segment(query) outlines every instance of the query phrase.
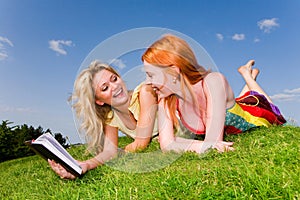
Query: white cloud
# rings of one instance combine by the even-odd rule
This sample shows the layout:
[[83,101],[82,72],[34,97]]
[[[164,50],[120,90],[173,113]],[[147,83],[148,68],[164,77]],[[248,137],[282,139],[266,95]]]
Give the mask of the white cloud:
[[284,90],[285,93],[289,93],[300,94],[300,88],[295,88],[297,89],[293,89],[289,90],[289,89]]
[[6,47],[8,46],[12,47],[14,46],[12,42],[7,38],[0,36],[0,61],[3,60],[7,59],[8,57],[8,55],[6,51]]
[[64,50],[64,46],[74,46],[73,42],[69,40],[50,40],[49,43],[49,48],[58,53],[59,54],[66,55],[67,53],[65,49]]
[[120,59],[112,59],[114,60],[110,60],[109,63],[110,64],[111,64],[119,68],[120,69],[122,69],[126,67],[125,63]]
[[8,56],[6,52],[0,52],[0,60],[4,60],[8,58]]
[[233,40],[240,41],[245,39],[245,34],[234,34],[232,37]]
[[255,38],[254,41],[254,43],[256,43],[260,42],[260,39],[259,38]]
[[219,41],[223,41],[224,37],[222,34],[218,33],[217,32],[216,36]]
[[8,106],[4,105],[0,105],[0,111],[3,112],[19,113],[29,113],[34,112],[31,108],[15,107]]
[[291,94],[287,94],[281,93],[280,94],[276,94],[269,97],[273,100],[284,101],[288,101],[295,100],[296,95]]
[[14,46],[12,42],[7,38],[0,36],[0,47],[3,47],[5,43],[6,44],[7,44],[12,47]]
[[260,29],[261,30],[266,33],[270,33],[271,31],[272,30],[276,28],[277,27],[279,27],[279,23],[277,23],[278,18],[277,20],[277,18],[274,18],[270,19],[264,19],[257,22],[257,24]]
[[273,100],[284,101],[296,101],[296,100],[300,101],[300,88],[295,88],[297,89],[287,89],[283,91],[285,92],[277,94],[276,94],[269,97]]

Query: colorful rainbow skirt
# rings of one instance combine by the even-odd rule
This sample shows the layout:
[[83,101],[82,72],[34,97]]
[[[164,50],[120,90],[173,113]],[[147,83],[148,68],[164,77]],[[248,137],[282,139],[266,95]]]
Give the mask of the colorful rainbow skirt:
[[253,128],[263,126],[269,127],[275,125],[281,125],[287,122],[286,121],[280,112],[277,106],[268,101],[265,96],[254,91],[249,91],[240,97],[236,98],[236,102],[234,106],[228,109],[227,108],[225,123],[224,134],[236,134],[241,133]]

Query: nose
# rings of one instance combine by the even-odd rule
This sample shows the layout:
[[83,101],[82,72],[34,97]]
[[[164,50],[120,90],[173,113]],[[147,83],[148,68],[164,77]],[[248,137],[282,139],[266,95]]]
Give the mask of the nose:
[[116,83],[110,83],[111,88],[113,91],[117,89],[118,88],[118,84]]
[[146,76],[145,84],[146,83],[147,84],[151,84],[152,86],[152,81],[150,77]]

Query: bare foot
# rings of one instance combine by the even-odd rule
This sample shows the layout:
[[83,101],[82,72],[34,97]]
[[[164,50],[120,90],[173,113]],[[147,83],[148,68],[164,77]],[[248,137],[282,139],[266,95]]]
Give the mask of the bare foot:
[[253,69],[251,74],[253,79],[256,80],[257,77],[260,72],[260,70],[256,68],[254,69]]
[[251,60],[247,62],[247,64],[242,66],[238,68],[239,73],[243,75],[250,74],[252,77],[252,66],[253,66],[255,62],[254,60]]

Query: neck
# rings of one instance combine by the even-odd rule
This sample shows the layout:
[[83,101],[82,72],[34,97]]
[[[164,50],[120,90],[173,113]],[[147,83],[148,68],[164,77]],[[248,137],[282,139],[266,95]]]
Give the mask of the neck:
[[132,95],[132,92],[129,92],[129,97],[127,101],[125,101],[127,102],[123,104],[118,106],[113,107],[111,108],[120,114],[123,115],[125,115],[129,113],[128,107],[129,107]]
[[187,103],[192,103],[193,105],[193,95],[190,90],[186,84],[182,84],[183,86],[182,88],[181,86],[181,82],[179,82],[175,85],[177,85],[177,92],[175,94],[177,97]]

